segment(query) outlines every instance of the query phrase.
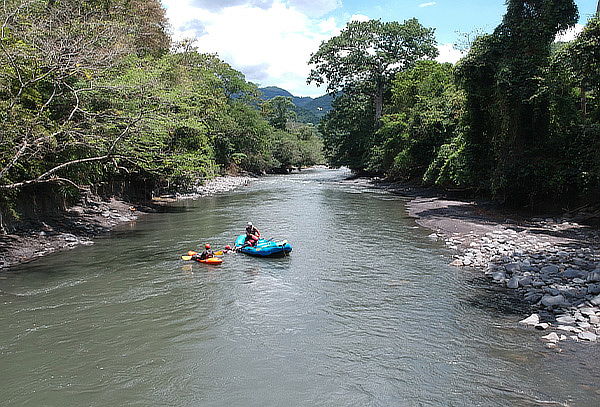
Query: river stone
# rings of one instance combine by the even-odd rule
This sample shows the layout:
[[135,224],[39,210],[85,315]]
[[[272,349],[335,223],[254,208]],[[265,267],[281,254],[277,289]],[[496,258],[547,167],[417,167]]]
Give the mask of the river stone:
[[535,304],[541,300],[542,296],[542,294],[536,293],[530,293],[525,296],[525,301],[531,304]]
[[506,272],[510,274],[520,270],[520,265],[517,263],[509,263],[504,265]]
[[600,282],[600,270],[594,270],[587,275],[587,281],[592,282]]
[[580,308],[579,311],[581,314],[590,316],[592,315],[596,315],[597,310],[596,308],[586,307],[582,307],[584,308]]
[[519,322],[519,323],[527,325],[538,325],[540,321],[539,316],[538,314],[533,314],[527,318],[520,321]]
[[562,276],[569,279],[578,278],[584,279],[588,277],[588,273],[584,271],[570,268],[565,270],[562,274]]
[[595,315],[591,315],[589,318],[589,322],[594,325],[599,325],[600,323],[600,317],[599,317]]
[[547,323],[542,323],[535,325],[535,329],[540,330],[544,330],[548,329],[550,325]]
[[547,307],[555,307],[560,306],[565,304],[565,299],[562,295],[558,294],[560,295],[544,295],[541,300],[542,304]]
[[559,272],[559,268],[557,266],[553,265],[548,265],[541,268],[540,273],[545,274],[554,274]]
[[600,284],[592,284],[587,286],[587,293],[591,295],[595,295],[600,294]]
[[528,287],[532,285],[532,281],[533,281],[531,276],[527,276],[522,278],[518,281],[519,286],[526,287]]
[[547,340],[547,341],[556,343],[557,342],[560,340],[559,335],[554,332],[542,337],[542,339]]
[[556,329],[568,332],[578,333],[582,331],[580,329],[573,326],[567,325],[560,325],[556,327],[558,328]]
[[519,286],[519,278],[518,276],[514,276],[509,280],[507,284],[507,288],[514,289],[518,288]]
[[586,329],[591,328],[591,324],[587,322],[579,322],[578,321],[577,326],[583,329]]
[[566,315],[564,315],[556,318],[556,321],[562,324],[573,324],[577,321],[576,320],[574,317]]
[[502,281],[506,279],[506,274],[503,272],[495,272],[491,274],[492,278],[496,281]]
[[600,305],[600,295],[598,295],[596,296],[589,301],[592,303],[592,304],[597,306]]
[[589,332],[582,332],[578,334],[578,338],[582,340],[590,341],[591,342],[595,342],[597,339],[597,335],[593,333]]

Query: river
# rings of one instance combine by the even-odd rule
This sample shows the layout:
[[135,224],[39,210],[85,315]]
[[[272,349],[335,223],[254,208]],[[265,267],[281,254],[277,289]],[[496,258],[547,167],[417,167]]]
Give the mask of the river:
[[[167,213],[147,215],[135,224],[124,226],[90,246],[52,255],[0,276],[0,405],[5,406],[548,406],[600,406],[600,380],[596,346],[572,343],[559,352],[545,348],[538,333],[515,324],[527,312],[501,291],[491,290],[475,273],[447,266],[453,255],[406,215],[403,198],[343,181],[347,173],[342,170],[312,169],[299,174],[266,177],[241,190],[177,204]],[[228,255],[220,267],[181,261],[179,255],[206,242],[222,247],[241,232],[250,219],[267,238],[285,238],[295,247],[289,258],[257,259],[240,254]]]

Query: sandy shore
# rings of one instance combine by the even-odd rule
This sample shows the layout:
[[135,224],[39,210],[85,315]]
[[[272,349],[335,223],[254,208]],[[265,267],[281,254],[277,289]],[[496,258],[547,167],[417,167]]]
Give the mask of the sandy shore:
[[116,199],[103,200],[98,197],[87,197],[84,203],[72,207],[66,212],[45,220],[40,224],[23,225],[17,230],[8,234],[0,234],[0,271],[22,263],[26,263],[52,253],[73,248],[80,245],[93,245],[93,238],[108,232],[118,225],[135,221],[140,216],[149,212],[156,212],[160,206],[181,199],[196,199],[201,197],[229,191],[249,184],[254,178],[244,177],[225,176],[212,179],[205,183],[199,183],[191,193],[183,195],[161,196],[144,205],[137,205]]

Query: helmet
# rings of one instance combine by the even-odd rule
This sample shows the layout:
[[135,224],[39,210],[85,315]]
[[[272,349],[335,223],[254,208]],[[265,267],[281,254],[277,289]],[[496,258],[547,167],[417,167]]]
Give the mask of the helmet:
[[212,248],[211,247],[211,245],[207,243],[206,245],[205,243],[205,248],[208,249]]
[[231,250],[231,246],[230,245],[226,245],[225,248],[227,250]]
[[252,222],[248,222],[247,225],[248,226],[253,226]]

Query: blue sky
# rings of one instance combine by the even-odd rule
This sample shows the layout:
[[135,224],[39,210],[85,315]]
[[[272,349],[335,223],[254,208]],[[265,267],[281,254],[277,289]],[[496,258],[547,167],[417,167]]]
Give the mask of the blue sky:
[[[317,96],[324,93],[324,89],[306,85],[306,77],[311,68],[306,64],[311,53],[315,52],[321,42],[337,34],[350,20],[381,19],[385,21],[402,21],[416,16],[423,25],[435,28],[440,51],[439,61],[455,62],[461,55],[451,46],[459,40],[459,33],[469,33],[477,30],[487,32],[492,30],[500,23],[506,7],[504,0],[393,0],[371,1],[349,0],[161,0],[167,11],[175,39],[194,39],[201,52],[213,52],[245,74],[247,79],[263,86],[273,85],[282,87],[299,96]],[[566,38],[572,38],[585,22],[595,11],[597,2],[593,0],[575,0],[581,15],[579,24],[574,32],[566,34]]]

